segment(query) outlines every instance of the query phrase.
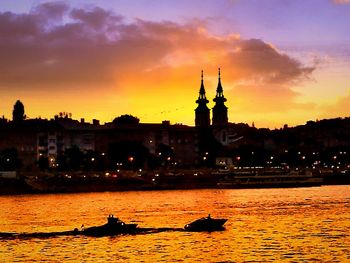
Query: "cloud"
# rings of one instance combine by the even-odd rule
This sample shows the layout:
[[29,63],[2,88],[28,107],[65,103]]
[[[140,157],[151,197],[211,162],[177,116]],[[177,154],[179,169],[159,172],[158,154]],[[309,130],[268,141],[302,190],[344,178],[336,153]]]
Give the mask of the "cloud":
[[64,14],[69,8],[69,7],[66,3],[62,2],[46,2],[48,3],[43,3],[35,7],[31,12],[36,18],[43,19],[43,21],[56,20],[60,20]]
[[304,80],[308,78],[314,69],[313,67],[304,67],[301,63],[285,54],[280,52],[272,46],[258,39],[252,39],[248,40],[243,40],[237,41],[236,47],[236,51],[227,53],[228,62],[229,66],[238,66],[236,72],[236,78],[241,78],[248,79],[257,84],[295,84],[302,80]]
[[122,17],[114,15],[112,12],[103,9],[99,7],[95,7],[90,10],[82,9],[73,9],[70,14],[71,18],[76,20],[81,21],[81,23],[85,24],[89,27],[96,30],[104,30],[105,33],[108,33],[109,26],[113,28],[113,25],[117,24],[122,21]]
[[333,3],[338,4],[350,4],[350,0],[332,0]]
[[[293,90],[293,86],[308,79],[314,68],[303,66],[300,62],[281,52],[270,44],[258,39],[242,39],[236,32],[222,36],[215,35],[207,30],[206,21],[197,19],[183,24],[166,21],[156,22],[137,19],[127,22],[124,17],[99,7],[81,8],[73,8],[62,2],[49,2],[37,6],[28,13],[17,14],[9,12],[0,13],[0,87],[9,86],[16,90],[31,89],[52,89],[57,85],[65,85],[67,89],[72,86],[80,88],[90,86],[101,87],[105,85],[114,87],[115,91],[139,96],[152,93],[153,99],[161,99],[161,91],[165,89],[170,94],[187,103],[193,105],[193,98],[189,97],[197,86],[199,69],[203,66],[208,68],[219,65],[223,68],[225,94],[232,98],[238,97],[244,109],[259,107],[263,111],[288,110],[289,106],[304,107],[293,102],[300,95]],[[207,81],[208,86],[214,87],[216,80],[215,71],[210,71]],[[255,105],[250,103],[264,101]],[[278,106],[272,107],[273,102]]]

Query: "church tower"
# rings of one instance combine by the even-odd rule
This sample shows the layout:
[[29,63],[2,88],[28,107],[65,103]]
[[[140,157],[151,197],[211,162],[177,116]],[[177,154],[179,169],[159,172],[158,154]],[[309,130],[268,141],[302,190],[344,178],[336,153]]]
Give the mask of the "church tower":
[[228,116],[227,112],[228,108],[225,106],[224,102],[226,102],[226,99],[223,94],[223,89],[221,84],[220,67],[218,70],[218,84],[216,92],[216,97],[212,100],[215,102],[215,106],[213,108],[213,114],[212,123],[214,126],[217,125],[224,125],[228,124]]
[[201,84],[199,92],[199,96],[195,103],[199,104],[195,110],[195,126],[198,127],[209,127],[210,125],[210,110],[207,106],[208,101],[205,94],[205,90],[203,80],[203,71],[202,69],[201,76]]

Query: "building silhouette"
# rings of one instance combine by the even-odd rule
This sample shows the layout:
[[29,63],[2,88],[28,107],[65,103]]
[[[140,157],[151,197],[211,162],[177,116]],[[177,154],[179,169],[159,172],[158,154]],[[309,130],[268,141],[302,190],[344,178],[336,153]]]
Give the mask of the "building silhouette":
[[223,89],[221,84],[220,67],[218,70],[218,85],[216,91],[216,96],[213,100],[215,103],[215,107],[214,105],[213,110],[212,125],[216,126],[221,125],[227,125],[228,123],[228,116],[227,112],[228,108],[227,108],[224,103],[228,100],[224,97],[223,93]]
[[[212,110],[212,123],[204,83],[203,70],[201,74],[201,81],[195,114],[195,126],[190,126],[179,124],[172,125],[168,120],[161,123],[139,123],[138,119],[132,122],[134,116],[128,116],[125,122],[125,114],[115,119],[124,120],[101,124],[96,119],[89,123],[82,119],[80,121],[72,119],[70,114],[60,114],[49,120],[45,119],[26,119],[24,113],[24,106],[18,107],[19,117],[9,121],[4,118],[0,118],[0,170],[20,170],[24,172],[35,172],[39,170],[62,171],[73,169],[108,169],[112,170],[119,169],[121,165],[126,168],[177,168],[210,167],[223,164],[266,166],[265,165],[315,166],[320,164],[330,167],[345,166],[350,169],[350,118],[318,121],[314,122],[310,121],[305,125],[290,128],[286,126],[281,130],[258,129],[243,123],[228,123],[228,115],[219,68],[218,77],[218,83],[214,100],[215,104]],[[82,164],[73,167],[70,163],[74,152],[82,156]]]
[[203,71],[202,69],[201,76],[201,85],[200,87],[198,99],[197,98],[196,102],[198,105],[196,109],[195,110],[195,126],[198,127],[209,127],[210,125],[210,110],[207,105],[208,101],[206,97],[206,95],[203,78]]
[[[225,105],[225,102],[228,100],[224,97],[222,85],[221,83],[220,68],[218,70],[218,85],[216,91],[216,95],[214,99],[215,104],[212,110],[212,126],[224,126],[228,124],[228,112],[227,114],[228,109]],[[207,100],[203,77],[203,70],[201,73],[201,84],[198,98],[195,103],[199,104],[195,110],[195,127],[210,127],[210,110],[207,105],[209,101]]]
[[[70,159],[69,153],[76,149],[85,154],[94,153],[109,159],[111,165],[122,162],[113,160],[113,155],[118,157],[123,152],[130,152],[129,157],[133,157],[135,165],[140,158],[135,158],[137,153],[133,153],[132,145],[140,150],[145,149],[148,160],[140,160],[140,166],[146,166],[154,159],[166,167],[191,167],[208,163],[213,160],[216,154],[208,154],[217,152],[221,145],[226,145],[230,144],[229,135],[231,131],[227,116],[227,108],[224,104],[226,100],[223,94],[219,70],[218,83],[213,111],[213,122],[211,126],[209,102],[205,92],[203,70],[201,74],[201,82],[198,97],[196,101],[198,106],[195,110],[195,127],[176,124],[172,126],[168,120],[161,123],[120,123],[115,122],[100,124],[98,120],[88,123],[84,119],[80,121],[71,119],[71,114],[61,113],[51,120],[41,119],[27,119],[23,117],[23,121],[19,122],[15,119],[11,122],[3,121],[0,127],[0,152],[7,149],[16,149],[21,163],[19,167],[27,171],[32,171],[45,166],[51,169],[63,169],[64,163]],[[17,111],[19,116],[24,116],[24,107],[22,103]],[[129,144],[130,150],[126,149]]]
[[[203,78],[203,70],[201,76],[201,86],[199,92],[199,96],[195,103],[199,104],[195,110],[195,126],[201,130],[205,129],[209,129],[212,136],[214,136],[217,141],[223,145],[228,145],[232,141],[236,139],[236,135],[234,131],[230,125],[228,121],[228,109],[225,104],[227,100],[224,96],[223,92],[223,88],[221,82],[221,78],[220,67],[218,70],[218,83],[216,91],[216,97],[212,100],[216,103],[212,109],[212,123],[210,123],[210,110],[207,106],[208,101],[206,97]],[[203,137],[208,137],[209,135],[207,134]]]

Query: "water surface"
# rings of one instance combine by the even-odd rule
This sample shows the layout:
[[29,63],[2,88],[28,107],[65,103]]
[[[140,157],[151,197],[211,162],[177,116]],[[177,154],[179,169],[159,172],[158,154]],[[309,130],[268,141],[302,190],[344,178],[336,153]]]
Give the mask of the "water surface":
[[199,190],[192,190],[135,192],[125,192],[0,196],[0,232],[49,232],[70,230],[81,225],[90,226],[104,224],[109,213],[113,214],[126,222],[136,222],[141,227],[182,227],[190,221],[209,214],[213,217],[227,218],[226,231],[209,233],[173,232],[166,232],[150,234],[107,237],[62,236],[50,238],[30,238],[0,239],[0,262],[121,262],[192,262],[196,261],[211,262],[264,262],[271,261],[294,262],[350,262],[350,186],[323,186],[321,187],[282,189]]

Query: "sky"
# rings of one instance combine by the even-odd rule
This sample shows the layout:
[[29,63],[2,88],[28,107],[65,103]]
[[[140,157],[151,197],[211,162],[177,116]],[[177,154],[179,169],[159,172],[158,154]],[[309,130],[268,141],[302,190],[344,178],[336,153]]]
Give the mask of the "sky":
[[254,124],[258,127],[279,128],[286,124],[293,126],[303,124],[310,120],[350,116],[350,0],[175,0],[132,0],[68,1],[2,0],[0,7],[0,114],[11,120],[13,106],[17,99],[22,100],[28,118],[51,118],[60,112],[70,112],[75,119],[85,118],[88,122],[95,118],[108,123],[121,114],[131,114],[140,118],[142,123],[160,123],[163,119],[194,126],[194,111],[200,86],[200,73],[204,70],[204,83],[210,109],[214,106],[213,100],[218,80],[218,67],[221,67],[221,78],[230,122]]

